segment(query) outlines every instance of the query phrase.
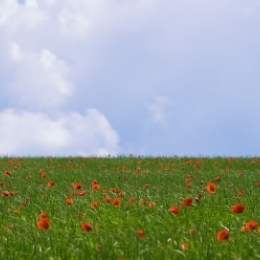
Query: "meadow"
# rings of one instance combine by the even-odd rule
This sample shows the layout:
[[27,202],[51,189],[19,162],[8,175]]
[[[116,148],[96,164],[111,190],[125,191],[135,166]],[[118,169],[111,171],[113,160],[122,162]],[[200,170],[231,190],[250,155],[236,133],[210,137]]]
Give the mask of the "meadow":
[[0,187],[1,191],[0,206],[0,258],[8,260],[31,259],[43,260],[98,259],[112,260],[171,259],[260,259],[260,209],[259,205],[260,193],[260,158],[235,158],[217,157],[213,158],[161,157],[137,157],[130,155],[119,157],[81,157],[61,158],[57,157],[43,158],[16,158],[4,157],[0,158]]

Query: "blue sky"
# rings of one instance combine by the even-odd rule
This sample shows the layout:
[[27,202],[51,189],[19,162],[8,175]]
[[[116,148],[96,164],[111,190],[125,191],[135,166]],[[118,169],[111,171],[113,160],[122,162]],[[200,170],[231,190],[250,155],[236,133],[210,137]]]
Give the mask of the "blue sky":
[[260,2],[256,0],[205,1],[145,0],[73,0],[68,1],[56,0],[27,0],[23,1],[9,0],[0,0],[0,156],[65,156],[114,155],[171,156],[175,155],[184,156],[260,156],[260,47]]

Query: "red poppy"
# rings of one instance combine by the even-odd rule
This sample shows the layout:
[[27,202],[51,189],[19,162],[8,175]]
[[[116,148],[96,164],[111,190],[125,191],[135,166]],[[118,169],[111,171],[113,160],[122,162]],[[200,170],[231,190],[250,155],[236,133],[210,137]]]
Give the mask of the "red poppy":
[[51,188],[54,186],[54,181],[49,181],[47,184],[48,187]]
[[181,246],[181,247],[183,250],[187,250],[189,247],[190,246],[186,243],[182,243]]
[[233,214],[234,213],[240,213],[244,212],[245,208],[246,207],[242,204],[237,204],[233,206],[231,210]]
[[77,190],[81,189],[82,185],[81,183],[77,183],[73,185],[73,190]]
[[116,198],[113,202],[113,205],[116,206],[120,206],[121,204],[122,203],[120,198]]
[[93,228],[89,223],[85,222],[84,222],[81,227],[82,227],[83,230],[87,232],[94,230],[93,229]]
[[6,176],[10,177],[11,173],[9,170],[5,170],[4,173]]
[[148,206],[151,210],[152,209],[155,208],[156,204],[155,202],[150,202]]
[[149,184],[145,184],[143,187],[143,189],[147,189],[151,186]]
[[4,191],[0,194],[4,197],[6,197],[10,196],[10,192],[8,191]]
[[91,207],[95,209],[98,208],[99,204],[99,202],[98,201],[94,201],[91,206]]
[[243,231],[248,232],[256,229],[258,225],[258,222],[254,221],[250,221],[247,223],[246,224],[242,229]]
[[44,211],[40,213],[39,216],[41,218],[47,218],[47,213]]
[[217,240],[220,242],[227,241],[229,239],[230,233],[230,232],[224,229],[225,230],[220,230],[217,234]]
[[130,197],[128,200],[129,203],[132,203],[136,201],[135,197]]
[[170,212],[173,214],[178,216],[179,214],[180,216],[180,211],[179,207],[173,206],[169,209],[169,213]]
[[186,207],[191,207],[192,205],[193,199],[192,198],[188,198],[186,199],[182,202],[181,206]]
[[145,238],[145,234],[144,231],[140,230],[139,231],[138,229],[137,234],[140,239],[144,239]]
[[50,227],[50,220],[47,218],[44,218],[40,219],[37,223],[37,225],[39,229],[43,229],[48,230]]
[[105,203],[111,203],[113,200],[113,198],[109,197],[107,197],[104,199]]
[[206,187],[205,189],[211,194],[212,194],[216,193],[217,187],[214,183],[209,183]]
[[74,204],[74,202],[72,198],[68,198],[66,201],[66,203],[70,206]]
[[78,194],[78,196],[84,196],[86,193],[86,191],[82,190],[84,191],[79,191]]
[[143,206],[145,206],[147,204],[147,200],[143,199],[140,201],[140,205]]
[[92,186],[92,190],[98,191],[100,189],[100,185],[98,184],[93,184]]
[[220,178],[222,177],[218,176],[214,178],[214,181],[220,181],[222,179]]

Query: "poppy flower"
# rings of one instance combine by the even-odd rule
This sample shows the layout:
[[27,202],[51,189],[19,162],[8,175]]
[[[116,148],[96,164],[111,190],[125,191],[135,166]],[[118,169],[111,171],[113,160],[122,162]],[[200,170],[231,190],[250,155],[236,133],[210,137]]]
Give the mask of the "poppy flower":
[[91,185],[98,184],[98,181],[97,180],[93,180],[92,183],[93,184]]
[[120,198],[117,198],[113,200],[113,205],[116,206],[121,206],[122,203]]
[[82,190],[84,191],[79,191],[78,194],[78,196],[84,196],[86,193],[86,191]]
[[2,197],[6,197],[10,196],[10,192],[8,191],[4,191],[1,193]]
[[44,211],[40,213],[39,216],[41,218],[47,218],[47,213]]
[[181,247],[183,250],[187,250],[189,246],[187,243],[183,243],[182,242]]
[[178,207],[174,206],[173,206],[169,209],[169,213],[170,212],[173,214],[178,216],[179,214],[180,216],[180,209]]
[[46,174],[44,173],[42,173],[41,176],[41,178],[46,178]]
[[73,190],[77,190],[81,189],[82,185],[81,183],[77,183],[73,185]]
[[140,230],[139,231],[138,229],[137,234],[140,239],[144,239],[145,238],[145,234],[144,231]]
[[206,189],[208,193],[212,194],[216,193],[217,187],[214,183],[210,183],[206,186],[205,190]]
[[143,189],[147,189],[151,186],[149,184],[145,184],[143,187]]
[[140,205],[143,206],[145,206],[147,204],[147,200],[143,199],[140,201]]
[[105,203],[111,203],[113,200],[113,198],[109,197],[107,197],[104,199]]
[[93,184],[92,186],[92,190],[98,191],[100,189],[100,185],[98,184]]
[[14,196],[17,195],[17,191],[11,191],[10,194],[10,196]]
[[217,234],[217,240],[220,242],[227,241],[229,239],[230,233],[230,232],[224,229],[225,230],[220,230]]
[[243,197],[244,194],[242,190],[238,190],[237,194],[239,198],[240,196],[240,198]]
[[54,186],[54,181],[49,181],[47,184],[48,187],[51,188]]
[[191,207],[192,205],[193,199],[192,198],[188,198],[186,199],[182,202],[181,206],[186,207]]
[[95,209],[98,208],[99,204],[99,202],[98,201],[94,201],[91,206],[91,207]]
[[10,177],[11,173],[9,170],[5,170],[4,173],[6,176]]
[[242,231],[243,231],[247,232],[252,231],[256,229],[258,225],[258,222],[254,221],[250,221],[247,223],[246,224],[242,229]]
[[245,208],[246,207],[242,204],[237,204],[233,206],[231,210],[233,214],[234,213],[240,213],[244,212]]
[[148,206],[151,210],[152,209],[155,208],[156,204],[155,202],[150,202]]
[[132,203],[136,201],[135,197],[130,197],[128,200],[129,203]]
[[74,203],[73,199],[69,198],[66,200],[66,203],[70,206],[74,204]]
[[87,232],[94,230],[93,229],[93,228],[89,223],[85,222],[84,222],[81,227],[82,227],[83,230]]
[[218,176],[214,178],[214,181],[220,181],[222,179],[220,178],[222,177]]
[[50,220],[47,218],[44,218],[40,219],[37,223],[37,225],[39,229],[43,229],[48,230],[50,227]]

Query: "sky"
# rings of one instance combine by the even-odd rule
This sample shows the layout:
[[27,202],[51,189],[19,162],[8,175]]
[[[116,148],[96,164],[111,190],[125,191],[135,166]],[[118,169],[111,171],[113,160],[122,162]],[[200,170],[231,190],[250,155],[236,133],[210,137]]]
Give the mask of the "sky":
[[127,156],[131,154],[138,156],[260,156],[260,6],[260,0],[218,0],[71,0],[0,0],[0,156]]

